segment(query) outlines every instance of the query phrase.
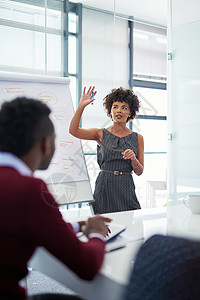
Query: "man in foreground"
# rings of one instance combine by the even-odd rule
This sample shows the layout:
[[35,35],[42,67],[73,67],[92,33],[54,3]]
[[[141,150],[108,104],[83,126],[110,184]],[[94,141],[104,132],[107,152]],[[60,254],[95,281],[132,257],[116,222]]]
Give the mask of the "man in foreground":
[[[63,220],[53,196],[49,192],[45,183],[41,180],[33,177],[34,171],[38,169],[47,169],[55,150],[55,134],[53,125],[49,117],[50,110],[46,105],[39,101],[32,99],[18,98],[10,102],[4,103],[0,111],[0,224],[0,299],[27,299],[25,290],[19,285],[19,281],[27,275],[27,263],[38,246],[43,246],[80,277],[87,280],[92,280],[99,270],[103,261],[105,249],[105,245],[104,236],[108,233],[105,222],[110,222],[110,219],[99,216],[89,218],[87,222],[81,222],[73,224],[67,223]],[[76,232],[83,230],[88,239],[87,243],[81,242],[76,236]]]

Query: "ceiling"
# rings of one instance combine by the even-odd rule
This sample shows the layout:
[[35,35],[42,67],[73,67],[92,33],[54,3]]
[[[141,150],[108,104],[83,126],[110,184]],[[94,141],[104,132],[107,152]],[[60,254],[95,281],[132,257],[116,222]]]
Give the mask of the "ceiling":
[[167,27],[167,4],[168,0],[76,0],[71,1],[74,2],[79,2],[83,3],[83,5],[114,12],[115,9],[116,14],[120,14],[129,16],[133,16],[135,20],[145,21],[146,22],[162,26]]

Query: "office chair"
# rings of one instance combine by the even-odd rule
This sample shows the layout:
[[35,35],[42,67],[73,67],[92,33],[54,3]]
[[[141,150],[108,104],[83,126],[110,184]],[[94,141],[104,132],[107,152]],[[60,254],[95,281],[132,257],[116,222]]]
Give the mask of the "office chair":
[[200,242],[189,241],[185,239],[167,236],[154,235],[143,244],[138,253],[133,269],[127,291],[125,300],[196,300],[200,299]]

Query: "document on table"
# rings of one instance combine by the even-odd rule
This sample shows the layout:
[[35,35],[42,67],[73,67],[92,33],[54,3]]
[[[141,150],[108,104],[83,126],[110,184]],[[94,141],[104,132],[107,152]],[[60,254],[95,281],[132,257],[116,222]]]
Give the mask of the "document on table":
[[[116,250],[124,247],[129,243],[133,242],[134,241],[141,240],[144,238],[142,237],[126,235],[126,225],[115,223],[111,222],[108,226],[111,232],[110,233],[106,239],[106,252],[108,252]],[[84,235],[83,233],[78,233],[78,235],[81,241],[87,242],[88,239]]]
[[126,226],[121,224],[113,223],[111,223],[106,226],[108,227],[110,232],[109,233],[107,237],[106,238],[106,243],[109,243],[115,239],[123,232],[126,230]]
[[108,243],[106,243],[106,252],[110,252],[118,249],[123,248],[129,243],[133,242],[134,241],[142,240],[144,238],[142,237],[127,236],[123,233],[121,234],[120,234],[116,237],[117,238]]
[[144,239],[141,237],[127,236],[125,230],[126,230],[126,226],[121,224],[113,223],[112,223],[108,225],[108,226],[111,232],[110,233],[106,239],[106,252],[108,252],[119,249],[126,246],[126,244],[127,244],[134,241]]

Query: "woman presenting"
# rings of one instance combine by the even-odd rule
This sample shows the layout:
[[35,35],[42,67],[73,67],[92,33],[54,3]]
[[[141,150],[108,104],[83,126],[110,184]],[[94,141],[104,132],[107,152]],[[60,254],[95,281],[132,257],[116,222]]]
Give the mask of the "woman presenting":
[[131,89],[123,89],[122,87],[112,90],[104,99],[103,103],[108,115],[112,119],[113,123],[111,127],[101,129],[95,128],[87,129],[79,128],[81,117],[86,106],[93,102],[96,94],[95,87],[90,87],[87,92],[85,87],[77,109],[71,121],[69,132],[74,136],[80,139],[93,140],[97,141],[97,160],[101,170],[96,180],[94,195],[95,202],[93,208],[95,213],[105,213],[137,209],[141,208],[135,193],[135,187],[132,175],[132,172],[140,176],[143,172],[144,164],[144,143],[142,135],[132,131],[126,127],[126,123],[130,120],[134,119],[139,109],[139,102],[138,98]]

